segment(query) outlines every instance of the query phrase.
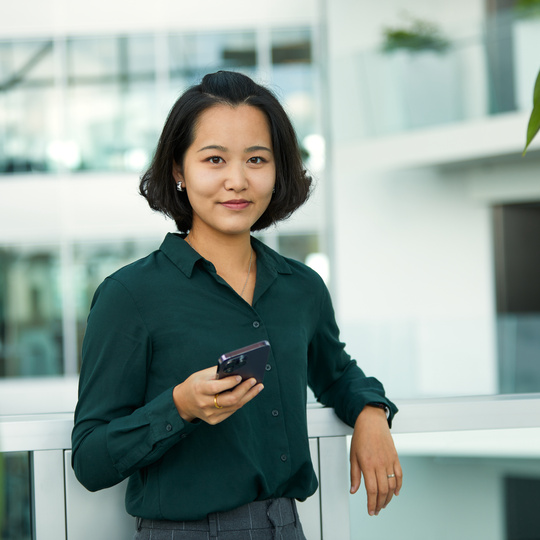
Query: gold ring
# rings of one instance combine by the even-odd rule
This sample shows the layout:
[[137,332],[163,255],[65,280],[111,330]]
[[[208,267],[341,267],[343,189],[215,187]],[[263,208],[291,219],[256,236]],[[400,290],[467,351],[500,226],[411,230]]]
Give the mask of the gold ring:
[[220,409],[224,408],[218,404],[217,398],[219,394],[215,394],[214,399],[214,404],[215,408]]

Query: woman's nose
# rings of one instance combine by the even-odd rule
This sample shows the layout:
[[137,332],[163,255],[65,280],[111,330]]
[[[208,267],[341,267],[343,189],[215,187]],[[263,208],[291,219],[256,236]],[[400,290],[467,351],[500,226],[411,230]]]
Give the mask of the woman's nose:
[[227,168],[225,182],[225,188],[228,190],[241,191],[247,188],[247,181],[246,172],[242,163],[237,165],[232,165]]

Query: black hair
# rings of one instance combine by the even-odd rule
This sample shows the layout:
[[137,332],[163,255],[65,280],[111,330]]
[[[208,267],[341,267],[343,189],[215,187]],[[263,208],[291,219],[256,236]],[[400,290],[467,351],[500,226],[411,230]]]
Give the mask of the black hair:
[[268,121],[276,169],[275,191],[267,209],[252,227],[253,231],[264,229],[279,221],[286,219],[308,199],[310,193],[311,179],[304,169],[296,134],[289,118],[274,94],[245,75],[236,72],[221,71],[205,75],[200,84],[191,87],[180,96],[169,113],[162,132],[150,167],[141,177],[139,191],[147,200],[151,208],[173,218],[180,232],[186,232],[191,229],[193,213],[187,194],[176,189],[172,169],[177,163],[182,169],[185,154],[195,137],[196,124],[202,112],[213,106],[221,104],[236,106],[243,104],[256,107],[264,113]]

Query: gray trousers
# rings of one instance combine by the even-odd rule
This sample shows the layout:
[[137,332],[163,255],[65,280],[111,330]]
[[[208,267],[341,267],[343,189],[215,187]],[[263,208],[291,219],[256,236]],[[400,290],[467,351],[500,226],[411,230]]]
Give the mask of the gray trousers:
[[253,502],[231,511],[214,513],[210,514],[204,519],[196,521],[183,521],[179,522],[141,519],[137,518],[137,529],[133,540],[306,540],[298,516],[295,500],[286,498],[279,498],[271,500]]

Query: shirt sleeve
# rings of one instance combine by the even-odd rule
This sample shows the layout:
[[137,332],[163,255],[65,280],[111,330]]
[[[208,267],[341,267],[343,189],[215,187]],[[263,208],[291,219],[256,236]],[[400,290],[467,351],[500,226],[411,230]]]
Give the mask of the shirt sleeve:
[[391,401],[386,398],[383,386],[375,377],[367,377],[357,364],[346,352],[343,344],[339,339],[339,331],[328,290],[324,287],[318,321],[315,331],[309,346],[308,382],[319,402],[326,406],[333,407],[339,418],[353,428],[358,416],[365,406],[371,403],[379,403],[387,406],[389,410],[388,421],[391,427],[392,420],[398,409]]
[[78,404],[75,411],[75,422],[72,434],[72,464],[77,478],[87,489],[94,491],[114,485],[138,470],[153,463],[196,428],[196,424],[185,422],[178,413],[172,397],[173,387],[166,389],[159,395],[146,403],[146,375],[152,355],[151,337],[131,295],[124,285],[112,278],[108,278],[97,290],[93,301],[83,345]]

